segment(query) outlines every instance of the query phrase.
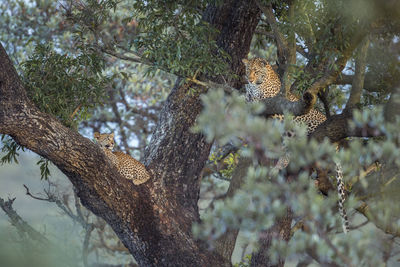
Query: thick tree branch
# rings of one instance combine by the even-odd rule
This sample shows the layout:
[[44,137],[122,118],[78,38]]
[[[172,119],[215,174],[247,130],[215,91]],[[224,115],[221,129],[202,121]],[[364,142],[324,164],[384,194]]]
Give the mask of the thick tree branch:
[[400,83],[393,89],[388,102],[387,103],[384,108],[384,114],[385,120],[389,121],[390,122],[395,122],[396,118],[400,116]]
[[[291,75],[293,67],[296,63],[296,40],[294,31],[290,31],[287,41],[286,54],[287,59],[286,62],[287,65],[284,73],[282,77],[282,84],[281,91],[285,96],[289,96],[290,92],[291,80]],[[294,23],[294,6],[291,2],[290,4],[288,14],[288,18],[291,25],[295,24]]]
[[[165,184],[171,196],[188,209],[188,213],[193,215],[193,221],[198,221],[197,203],[199,195],[200,174],[209,155],[211,144],[207,143],[204,136],[200,134],[195,134],[190,131],[202,109],[200,94],[187,94],[189,88],[196,88],[196,92],[202,92],[206,89],[192,82],[181,84],[179,78],[168,97],[160,113],[160,117],[146,153],[149,166],[159,175],[160,182]],[[217,7],[211,5],[204,14],[204,19],[222,33],[217,39],[217,44],[231,56],[232,60],[230,67],[233,73],[241,75],[244,71],[241,61],[248,54],[252,36],[259,19],[260,13],[253,2],[228,1]],[[235,80],[228,83],[233,87],[240,87],[240,82]],[[200,73],[199,77],[208,76]],[[211,82],[219,82],[217,78]]]
[[[291,237],[291,225],[293,216],[293,212],[288,208],[286,214],[280,218],[276,220],[273,226],[267,230],[261,232],[259,238],[260,247],[259,247],[257,252],[252,254],[251,262],[250,266],[253,267],[263,266],[267,263],[271,264],[272,260],[270,255],[269,250],[274,239],[278,239],[282,241],[288,242]],[[283,267],[286,259],[278,256],[278,260],[276,264],[272,265],[267,265],[270,266]]]
[[260,115],[267,117],[276,114],[284,114],[284,112],[289,112],[296,116],[302,115],[307,113],[311,109],[315,103],[316,99],[313,95],[307,93],[307,92],[303,95],[303,99],[295,102],[290,101],[285,97],[277,96],[270,98],[263,99],[262,101],[265,105],[267,107]]
[[287,61],[289,54],[288,43],[286,39],[279,29],[278,26],[275,16],[273,12],[272,5],[269,5],[265,6],[260,3],[260,1],[256,0],[255,1],[259,9],[263,12],[266,17],[267,21],[271,28],[276,42],[277,47],[277,51],[279,66],[278,75],[282,76],[286,69]]
[[282,52],[282,55],[284,55],[284,51],[287,50],[287,41],[281,32],[279,31],[275,16],[273,13],[272,7],[271,5],[265,6],[260,3],[260,1],[256,0],[255,1],[259,9],[263,12],[266,17],[269,24],[270,25],[274,35],[274,37],[277,43],[278,49],[278,50]]
[[350,92],[350,96],[348,100],[346,105],[346,109],[351,109],[355,107],[358,103],[360,103],[361,98],[362,90],[364,86],[364,80],[365,76],[366,64],[367,53],[369,45],[369,39],[367,35],[360,45],[359,50],[356,57],[355,64],[355,72],[354,77],[352,83],[352,87]]
[[325,138],[327,138],[332,142],[336,142],[341,140],[347,137],[370,137],[383,136],[384,134],[379,129],[373,128],[367,125],[363,127],[354,129],[350,127],[349,122],[352,118],[352,111],[343,111],[342,113],[337,115],[333,115],[320,125],[316,129],[310,136],[310,138],[314,138],[319,141],[321,141]]
[[[248,168],[252,163],[252,159],[248,158],[241,158],[233,173],[229,187],[225,197],[232,198],[241,187],[244,184]],[[218,253],[228,260],[231,260],[232,255],[236,242],[237,236],[240,230],[236,229],[229,229],[220,237],[216,241],[216,249]]]
[[[365,75],[363,89],[369,92],[390,92],[394,85],[390,86],[391,82],[387,80],[389,86],[385,87],[383,87],[383,81],[381,80],[376,79],[374,76],[367,72]],[[338,76],[338,77],[334,83],[334,84],[343,85],[350,85],[352,84],[355,77],[354,75],[350,75],[342,73]]]
[[331,115],[329,105],[328,99],[327,98],[328,94],[328,90],[321,90],[318,95],[318,97],[322,103],[324,107],[325,113],[325,115],[328,119]]

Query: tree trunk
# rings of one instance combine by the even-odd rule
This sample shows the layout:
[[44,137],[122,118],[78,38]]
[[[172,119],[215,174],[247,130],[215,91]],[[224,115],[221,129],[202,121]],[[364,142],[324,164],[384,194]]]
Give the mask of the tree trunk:
[[[253,160],[249,158],[241,157],[233,173],[229,187],[226,196],[228,198],[233,198],[239,188],[240,189],[244,183],[248,168],[253,162]],[[222,255],[225,259],[230,261],[234,250],[237,238],[238,232],[239,234],[239,229],[228,229],[223,235],[216,240],[216,244],[215,246],[218,254]]]
[[291,226],[293,214],[291,210],[287,208],[287,213],[283,218],[277,219],[273,226],[266,230],[261,232],[259,238],[259,245],[258,251],[252,254],[251,262],[250,266],[252,267],[265,266],[283,267],[285,263],[285,258],[281,258],[279,255],[274,257],[277,259],[277,263],[273,261],[269,250],[272,244],[273,239],[289,242],[291,235]]
[[[0,44],[0,133],[9,135],[17,142],[53,162],[70,180],[83,205],[108,223],[141,266],[217,266],[230,265],[230,262],[214,252],[207,250],[205,244],[194,239],[191,232],[192,223],[200,221],[197,205],[199,195],[200,173],[208,157],[211,145],[207,143],[201,134],[193,134],[190,130],[202,108],[199,96],[186,93],[192,85],[176,83],[164,105],[156,128],[146,154],[146,164],[153,177],[150,181],[140,186],[135,186],[129,181],[120,176],[115,168],[109,162],[99,147],[86,138],[64,126],[55,118],[38,110],[28,98],[22,84],[3,47]],[[219,30],[217,41],[221,48],[228,52],[232,59],[230,66],[234,74],[243,75],[241,59],[247,56],[252,36],[259,19],[259,11],[253,1],[230,0],[220,6],[210,5],[204,15],[204,19]],[[232,81],[231,86],[238,86],[240,82]]]

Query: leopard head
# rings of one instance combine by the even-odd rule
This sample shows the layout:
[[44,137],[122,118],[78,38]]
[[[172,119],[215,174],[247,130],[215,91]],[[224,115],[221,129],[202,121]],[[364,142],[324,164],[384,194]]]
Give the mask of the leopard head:
[[113,150],[114,146],[114,133],[108,134],[101,134],[97,132],[95,132],[94,135],[94,137],[96,141],[102,149],[104,149]]
[[280,80],[278,76],[269,63],[265,60],[261,58],[255,58],[248,60],[243,58],[242,61],[246,68],[246,76],[248,83],[245,87],[246,87],[246,101],[256,101],[260,100],[264,98],[272,97],[278,94],[280,89]]

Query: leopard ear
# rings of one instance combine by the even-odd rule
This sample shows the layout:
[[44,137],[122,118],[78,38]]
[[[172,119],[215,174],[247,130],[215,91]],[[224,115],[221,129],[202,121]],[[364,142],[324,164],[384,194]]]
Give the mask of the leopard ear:
[[98,139],[96,138],[100,137],[100,133],[98,132],[94,132],[94,138]]
[[111,133],[110,136],[112,138],[114,138],[114,133]]
[[269,66],[269,63],[265,60],[261,60],[261,64],[265,67]]
[[248,67],[249,62],[250,61],[245,58],[243,58],[242,61],[246,67],[247,65]]

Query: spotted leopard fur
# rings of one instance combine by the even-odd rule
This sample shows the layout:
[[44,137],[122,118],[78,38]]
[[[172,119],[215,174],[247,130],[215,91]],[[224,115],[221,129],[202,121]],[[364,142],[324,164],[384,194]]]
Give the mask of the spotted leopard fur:
[[345,234],[349,231],[350,227],[349,226],[349,222],[346,211],[344,207],[345,195],[345,190],[343,180],[343,173],[341,165],[339,162],[336,162],[336,174],[337,172],[336,178],[337,182],[338,194],[339,202],[338,200],[339,211],[341,215],[342,219],[342,225],[343,231]]
[[150,175],[143,164],[130,156],[130,155],[118,151],[114,152],[112,151],[114,147],[114,133],[108,134],[101,134],[95,131],[94,137],[97,142],[111,162],[116,166],[120,174],[127,179],[130,179],[135,185],[139,185],[144,183],[150,179]]
[[[267,61],[261,58],[254,58],[249,60],[245,59],[242,60],[246,68],[246,77],[249,83],[245,85],[246,91],[246,100],[252,102],[259,101],[266,98],[270,98],[275,96],[279,93],[281,86],[281,82],[278,75]],[[345,197],[344,190],[343,175],[340,163],[336,163],[337,179],[337,184],[339,200],[338,202],[339,210],[343,223],[343,228],[345,234],[349,231],[349,223],[344,205]],[[319,111],[313,108],[306,114],[294,117],[294,121],[300,123],[305,123],[307,126],[308,134],[311,134],[320,124],[326,120],[326,117]],[[290,160],[290,154],[287,153],[277,161],[275,168],[280,169],[286,168]],[[300,99],[293,94],[290,94],[286,97],[291,101],[297,101]],[[282,115],[273,115],[272,118],[283,120],[284,116]]]

